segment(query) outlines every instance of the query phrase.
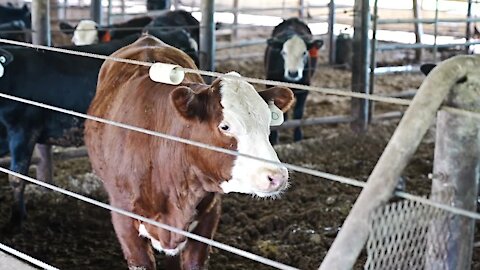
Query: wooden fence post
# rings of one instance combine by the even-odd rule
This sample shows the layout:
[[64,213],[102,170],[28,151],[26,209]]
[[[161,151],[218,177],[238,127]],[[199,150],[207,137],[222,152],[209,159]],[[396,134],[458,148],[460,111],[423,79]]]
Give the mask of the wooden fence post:
[[[432,191],[431,199],[441,203],[458,207],[470,211],[477,211],[478,182],[480,175],[480,118],[472,115],[467,115],[446,111],[442,111],[438,113],[437,122]],[[457,215],[447,216],[434,222],[430,230],[426,264],[426,269],[443,269],[447,270],[460,269],[471,269],[475,224],[475,220],[467,217]],[[480,75],[477,68],[468,72],[465,77],[452,91],[447,100],[447,105],[453,107],[470,111],[480,112],[480,84],[476,83]]]

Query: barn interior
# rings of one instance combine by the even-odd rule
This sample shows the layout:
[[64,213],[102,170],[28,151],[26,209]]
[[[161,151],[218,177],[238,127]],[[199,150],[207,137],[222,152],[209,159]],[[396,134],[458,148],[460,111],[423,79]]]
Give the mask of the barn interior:
[[[282,162],[289,165],[291,186],[277,199],[266,199],[235,193],[222,195],[222,212],[218,229],[213,240],[259,256],[254,260],[213,246],[208,261],[209,269],[448,269],[453,266],[463,269],[480,269],[480,237],[477,208],[479,132],[478,107],[463,107],[451,96],[440,97],[435,111],[428,118],[423,111],[416,112],[411,109],[433,106],[425,100],[437,98],[434,89],[465,89],[474,93],[468,97],[472,104],[478,101],[478,75],[472,66],[480,43],[478,28],[480,4],[472,0],[414,0],[410,1],[366,0],[286,0],[278,1],[222,0],[0,0],[0,5],[20,9],[26,6],[31,13],[31,27],[18,30],[26,39],[21,42],[54,47],[72,46],[72,35],[61,30],[60,23],[65,22],[73,26],[86,19],[95,21],[98,29],[115,30],[115,25],[143,16],[160,16],[169,10],[185,10],[200,22],[199,69],[224,74],[234,70],[245,77],[261,80],[252,84],[260,91],[266,88],[265,52],[274,27],[287,18],[297,17],[308,25],[314,38],[323,40],[323,46],[319,49],[302,119],[294,119],[292,110],[288,111],[284,124],[275,128],[280,137],[274,148]],[[0,175],[0,243],[58,269],[128,269],[110,219],[110,211],[33,183],[28,183],[24,192],[28,217],[19,230],[10,228],[11,207],[14,200],[6,171]],[[64,147],[52,145],[53,185],[107,204],[108,196],[99,178],[93,173],[85,147]],[[450,122],[442,123],[445,112],[467,117],[464,129]],[[40,156],[36,150],[32,158],[28,176],[37,179]],[[455,143],[442,141],[452,133],[468,130],[469,140],[457,134]],[[439,65],[427,76],[421,72],[421,66],[430,63]],[[0,160],[0,168],[9,169],[11,158],[7,152]],[[165,255],[156,252],[157,269],[165,269]],[[454,160],[442,179],[443,160]],[[2,34],[0,25],[0,49],[11,44]],[[408,127],[407,116],[424,120]],[[300,126],[304,137],[296,141],[294,130]],[[463,73],[469,84],[464,84],[454,72]],[[447,77],[444,81],[426,83],[427,79]],[[414,106],[415,100],[423,97],[424,103]],[[0,269],[12,269],[3,263],[0,257]],[[38,269],[43,267],[27,260],[28,264]],[[420,94],[427,87],[434,92]],[[456,78],[456,84],[446,80]]]

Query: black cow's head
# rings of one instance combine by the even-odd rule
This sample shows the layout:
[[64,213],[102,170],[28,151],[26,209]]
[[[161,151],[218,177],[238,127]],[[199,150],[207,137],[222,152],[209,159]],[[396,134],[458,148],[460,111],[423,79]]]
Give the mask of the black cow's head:
[[308,68],[308,57],[314,58],[318,57],[318,51],[323,44],[323,40],[319,39],[306,38],[296,34],[287,34],[276,37],[273,37],[267,40],[268,46],[275,50],[279,50],[284,63],[284,78],[289,81],[300,81],[303,77],[304,70]]
[[198,45],[194,39],[191,36],[188,31],[182,29],[178,29],[167,31],[154,29],[145,30],[147,33],[154,36],[158,38],[169,45],[177,48],[181,50],[191,57],[194,61],[197,66],[199,65],[198,49]]

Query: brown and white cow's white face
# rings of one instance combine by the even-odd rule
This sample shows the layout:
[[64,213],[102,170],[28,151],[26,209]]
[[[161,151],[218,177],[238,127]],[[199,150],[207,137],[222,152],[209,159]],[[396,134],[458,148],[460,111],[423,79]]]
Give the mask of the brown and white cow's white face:
[[307,62],[308,58],[308,51],[307,46],[302,38],[297,35],[294,35],[286,41],[283,45],[281,52],[284,62],[284,78],[290,81],[300,81],[303,77],[303,72]]
[[[230,136],[235,138],[237,142],[237,149],[239,153],[245,154],[273,161],[279,162],[277,155],[269,141],[270,126],[271,118],[271,112],[266,101],[262,98],[252,85],[246,82],[232,79],[222,79],[220,93],[221,91],[221,101],[223,118],[218,127],[225,136]],[[237,192],[251,194],[261,197],[275,196],[281,193],[284,189],[288,187],[288,172],[286,168],[282,166],[278,166],[240,156],[238,156],[234,161],[230,179],[221,183],[220,186],[224,193]],[[293,99],[293,95],[290,90],[283,88],[289,91],[291,100],[288,103]],[[232,72],[228,75],[241,76],[236,73]]]
[[72,39],[73,44],[80,46],[87,45],[96,44],[99,42],[98,37],[98,33],[97,26],[96,22],[89,20],[83,20],[79,22],[80,23],[76,26]]

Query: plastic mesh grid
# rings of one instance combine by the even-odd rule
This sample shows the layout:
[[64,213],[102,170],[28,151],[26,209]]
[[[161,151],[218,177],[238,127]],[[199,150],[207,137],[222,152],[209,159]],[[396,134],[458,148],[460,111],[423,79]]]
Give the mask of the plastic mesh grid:
[[[434,258],[438,259],[446,256],[446,243],[445,239],[440,239],[439,235],[444,238],[446,235],[448,223],[444,221],[449,218],[450,214],[442,210],[426,205],[407,200],[403,200],[398,202],[388,204],[378,209],[373,213],[371,221],[369,238],[367,242],[367,259],[364,269],[366,270],[391,269],[404,270],[424,269],[427,263],[426,255],[427,253]],[[435,269],[445,269],[444,265],[438,265],[439,260],[435,260]]]

